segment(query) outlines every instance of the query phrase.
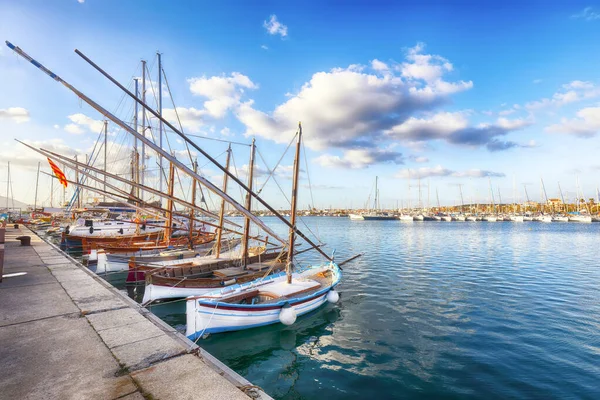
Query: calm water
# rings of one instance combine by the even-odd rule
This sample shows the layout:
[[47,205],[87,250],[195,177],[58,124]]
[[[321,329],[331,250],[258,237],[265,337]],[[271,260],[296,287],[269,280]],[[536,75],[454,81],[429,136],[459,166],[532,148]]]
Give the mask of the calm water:
[[[233,333],[214,335],[198,343],[239,373],[277,399],[422,398],[600,398],[600,224],[445,222],[353,221],[343,218],[310,218],[305,220],[316,233],[316,228],[330,251],[337,248],[336,259],[341,260],[355,252],[366,251],[365,256],[345,266],[340,302],[301,318],[291,328],[280,325]],[[185,323],[184,308],[180,305],[154,306],[153,311],[169,323],[181,329]],[[270,218],[269,224],[283,232],[283,226]]]

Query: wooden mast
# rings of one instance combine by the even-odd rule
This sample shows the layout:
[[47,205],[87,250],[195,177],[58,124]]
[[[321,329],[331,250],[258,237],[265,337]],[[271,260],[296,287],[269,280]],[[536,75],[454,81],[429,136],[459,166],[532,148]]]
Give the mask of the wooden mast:
[[[222,198],[219,215],[219,221],[217,233],[216,254],[216,259],[218,259],[220,255],[221,249],[221,245],[223,226],[225,206],[225,200],[226,199]],[[230,144],[227,151],[227,155],[225,167],[225,170],[228,171],[230,163],[231,153],[231,144]],[[228,176],[227,172],[223,176],[223,183],[222,190],[225,194],[227,192]]]
[[[108,131],[107,133],[108,126],[108,122],[106,119],[104,122],[104,170],[107,171],[107,139]],[[104,190],[106,193],[106,173],[104,176]],[[104,195],[104,202],[106,202],[106,195]]]
[[[243,250],[242,255],[244,269],[246,267],[247,263],[249,247],[250,220],[250,219],[246,217],[244,225],[243,246]],[[254,169],[255,149],[255,140],[253,137],[252,141],[249,165],[248,182],[248,187],[251,192],[253,188],[253,173]],[[245,207],[248,211],[252,211],[251,210],[252,197],[248,191],[246,195],[246,200]]]
[[294,248],[296,225],[296,217],[297,197],[299,173],[300,155],[302,132],[301,122],[299,125],[298,138],[297,140],[293,173],[293,181],[291,203],[290,225],[291,224],[289,239],[288,259],[286,267],[287,283],[291,285],[292,279],[292,272]]
[[[75,191],[77,206],[77,208],[81,208],[80,199],[80,195],[79,197],[80,192],[80,188],[78,186]],[[77,170],[75,170],[75,181],[79,183],[79,171]],[[78,156],[76,155],[75,155],[75,161],[77,164],[78,160]]]
[[[133,163],[134,169],[134,177],[135,183],[140,183],[139,176],[139,169],[138,146],[138,138],[135,136],[134,143]],[[138,100],[135,101],[133,128],[137,133],[139,129],[138,126]],[[135,86],[136,100],[138,96],[138,88],[139,82],[138,78],[134,78]],[[136,188],[135,197],[139,198],[140,193],[139,188]]]
[[[193,241],[194,219],[194,208],[190,206],[190,214],[188,223],[189,227],[189,232],[188,230],[189,238],[189,246],[191,250],[193,247]],[[197,183],[195,179],[192,179],[192,185],[191,204],[195,207],[196,193],[196,185]],[[196,159],[193,166],[195,174],[197,172],[198,164]]]
[[168,246],[171,239],[172,230],[173,210],[173,200],[172,200],[174,188],[174,168],[173,163],[169,163],[169,179],[167,183],[168,185],[168,192],[169,196],[167,203],[167,223],[165,231],[165,239]]

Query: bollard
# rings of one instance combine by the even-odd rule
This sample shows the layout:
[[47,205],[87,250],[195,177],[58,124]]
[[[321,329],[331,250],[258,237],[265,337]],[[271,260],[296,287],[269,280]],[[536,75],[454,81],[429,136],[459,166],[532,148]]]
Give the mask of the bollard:
[[5,236],[5,228],[0,228],[0,282],[2,282],[3,270],[4,256],[5,248],[4,250]]
[[20,236],[15,238],[17,239],[15,240],[19,240],[21,242],[21,246],[30,246],[31,237],[29,236]]

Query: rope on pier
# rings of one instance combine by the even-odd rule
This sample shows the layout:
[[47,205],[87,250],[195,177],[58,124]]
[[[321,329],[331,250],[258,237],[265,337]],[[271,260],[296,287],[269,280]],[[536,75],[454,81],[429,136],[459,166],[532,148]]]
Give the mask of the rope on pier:
[[264,392],[264,391],[260,386],[249,384],[250,385],[246,385],[238,387],[238,388],[248,396],[254,399],[258,399],[261,398],[261,394],[259,393],[260,391]]

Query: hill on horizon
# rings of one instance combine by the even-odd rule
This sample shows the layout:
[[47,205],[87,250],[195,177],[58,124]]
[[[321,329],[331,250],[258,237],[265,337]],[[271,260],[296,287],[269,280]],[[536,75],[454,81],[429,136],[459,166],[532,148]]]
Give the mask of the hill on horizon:
[[[26,204],[15,199],[13,203],[13,200],[9,198],[8,201],[8,207],[11,208],[20,208],[24,210],[25,209],[29,207],[30,206]],[[4,196],[0,196],[0,209],[5,209],[7,204],[7,198]]]

